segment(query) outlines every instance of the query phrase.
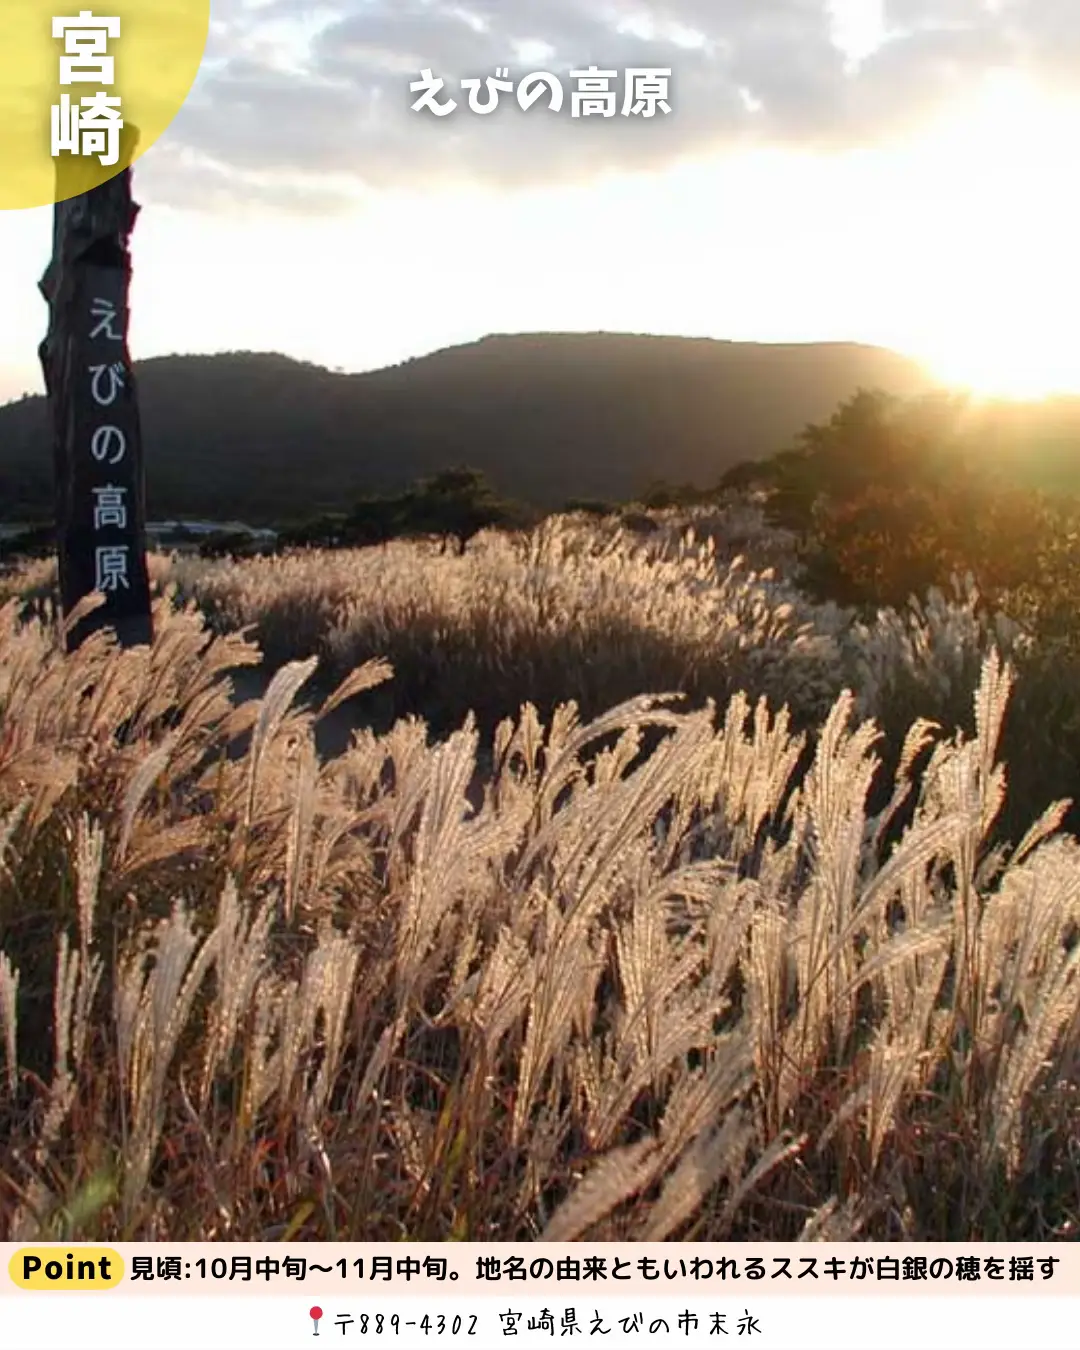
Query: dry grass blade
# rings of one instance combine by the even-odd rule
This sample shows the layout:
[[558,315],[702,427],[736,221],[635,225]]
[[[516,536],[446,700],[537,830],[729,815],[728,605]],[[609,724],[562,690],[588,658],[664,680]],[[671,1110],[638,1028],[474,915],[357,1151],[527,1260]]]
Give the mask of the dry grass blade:
[[305,661],[290,662],[275,673],[262,700],[248,755],[248,776],[244,818],[244,830],[250,829],[253,817],[259,769],[268,744],[283,720],[298,690],[312,675],[318,663],[318,657],[312,657]]
[[17,829],[30,810],[31,804],[27,798],[10,810],[0,822],[0,873],[11,875],[9,864],[6,856]]
[[174,747],[178,740],[177,736],[171,736],[146,753],[130,781],[123,801],[120,832],[117,848],[117,860],[122,863],[127,854],[136,816],[151,788],[168,766]]
[[353,671],[342,681],[334,692],[325,700],[314,719],[317,722],[348,700],[393,678],[393,669],[389,662],[378,660],[367,662]]
[[770,1175],[791,1159],[801,1154],[805,1149],[809,1136],[804,1134],[796,1138],[778,1137],[772,1140],[747,1173],[737,1181],[733,1170],[729,1172],[732,1182],[731,1194],[726,1198],[718,1223],[718,1230],[723,1233],[729,1229],[745,1199]]
[[[646,1222],[636,1237],[642,1241],[664,1241],[679,1227],[692,1218],[715,1186],[725,1178],[734,1187],[741,1173],[746,1155],[754,1141],[756,1132],[750,1115],[737,1109],[728,1113],[718,1128],[698,1137],[666,1179],[656,1202],[650,1209]],[[723,1233],[724,1225],[722,1221],[718,1232]]]
[[6,1063],[6,1074],[9,1093],[14,1094],[17,1086],[19,1062],[17,1051],[18,1002],[19,972],[13,968],[6,953],[0,951],[0,1026],[3,1032]]
[[85,619],[102,607],[107,601],[106,595],[100,591],[94,591],[82,598],[65,616],[60,625],[60,634],[65,639]]
[[1011,862],[1014,865],[1021,863],[1041,844],[1055,834],[1061,827],[1068,810],[1072,803],[1068,798],[1051,804],[1031,826],[1020,841],[1012,855]]
[[565,1242],[578,1240],[619,1205],[649,1186],[654,1178],[658,1162],[656,1140],[647,1137],[632,1144],[612,1150],[591,1167],[587,1174],[553,1214],[540,1237],[544,1242]]

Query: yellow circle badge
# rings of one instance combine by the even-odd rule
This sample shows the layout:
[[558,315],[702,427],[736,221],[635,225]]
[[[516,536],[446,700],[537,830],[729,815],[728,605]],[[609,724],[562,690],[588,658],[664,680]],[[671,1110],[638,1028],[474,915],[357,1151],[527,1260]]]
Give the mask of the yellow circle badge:
[[0,9],[0,209],[23,209],[50,204],[96,187],[124,170],[159,138],[185,102],[201,63],[207,41],[211,0],[97,0],[92,8],[82,0],[4,0]]

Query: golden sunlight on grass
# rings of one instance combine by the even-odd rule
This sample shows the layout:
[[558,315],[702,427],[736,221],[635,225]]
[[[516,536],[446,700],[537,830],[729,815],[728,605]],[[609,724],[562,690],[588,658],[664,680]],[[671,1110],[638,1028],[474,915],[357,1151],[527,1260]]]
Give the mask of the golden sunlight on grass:
[[[869,625],[804,600],[760,563],[785,558],[791,541],[739,506],[681,536],[663,516],[646,540],[580,519],[555,519],[530,537],[483,536],[459,559],[424,543],[217,565],[153,558],[157,619],[154,646],[119,652],[97,637],[66,659],[54,615],[25,611],[53,585],[48,563],[5,577],[0,634],[0,1237],[31,1238],[607,1239],[1074,1237],[1080,847],[1051,805],[1004,851],[990,837],[1007,788],[998,742],[1014,682],[1009,635],[939,594],[906,616],[883,610]],[[345,679],[323,712],[385,684],[411,686],[410,702],[501,688],[514,711],[484,738],[471,714],[440,741],[420,714],[358,729],[344,754],[322,758],[302,696],[320,656]],[[884,768],[877,722],[903,675],[963,700],[973,736],[914,716],[877,805],[871,787]],[[285,661],[258,700],[238,705],[230,678],[258,654],[234,627],[248,618]],[[708,676],[720,702],[664,696]],[[816,731],[795,726],[812,707]]]

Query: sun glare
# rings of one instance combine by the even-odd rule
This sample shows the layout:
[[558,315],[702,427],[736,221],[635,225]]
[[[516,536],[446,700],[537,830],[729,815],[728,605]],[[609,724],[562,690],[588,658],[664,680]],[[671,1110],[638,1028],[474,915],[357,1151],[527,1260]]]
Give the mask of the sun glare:
[[1080,371],[1075,360],[1069,360],[1056,350],[1036,349],[1027,355],[1010,347],[995,348],[989,344],[980,350],[975,343],[971,349],[960,355],[924,358],[935,377],[946,384],[982,397],[994,397],[1019,401],[1035,401],[1062,394],[1080,393]]
[[936,224],[927,242],[934,248],[938,299],[925,318],[920,353],[939,378],[982,394],[1032,400],[1056,393],[1080,391],[1080,353],[1076,328],[1080,287],[1073,259],[1080,214],[1068,167],[1080,126],[1080,103],[1053,99],[1014,77],[1001,77],[923,148],[926,206]]

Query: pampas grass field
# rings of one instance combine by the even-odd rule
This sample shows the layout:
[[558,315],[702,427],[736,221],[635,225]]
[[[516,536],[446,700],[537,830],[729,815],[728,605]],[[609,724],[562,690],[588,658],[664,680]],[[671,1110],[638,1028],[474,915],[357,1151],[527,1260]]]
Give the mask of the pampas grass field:
[[[723,1239],[1075,1239],[1080,1233],[1080,847],[1067,822],[1044,666],[1024,630],[985,611],[969,585],[870,617],[811,602],[800,591],[790,541],[739,505],[682,516],[662,512],[648,535],[582,517],[553,518],[528,535],[481,534],[459,559],[422,540],[354,551],[218,562],[154,556],[155,643],[122,652],[100,634],[66,657],[47,562],[0,580],[0,1237],[73,1239],[592,1240]],[[350,729],[338,753],[319,751],[320,730],[343,717]],[[238,691],[262,661],[257,698]]]

